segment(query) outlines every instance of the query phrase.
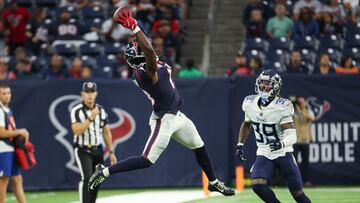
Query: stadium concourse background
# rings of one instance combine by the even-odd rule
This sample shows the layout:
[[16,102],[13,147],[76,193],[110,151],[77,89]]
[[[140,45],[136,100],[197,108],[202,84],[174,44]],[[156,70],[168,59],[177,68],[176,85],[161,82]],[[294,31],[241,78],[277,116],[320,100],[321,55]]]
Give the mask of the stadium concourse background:
[[[360,152],[359,137],[360,91],[360,75],[336,75],[328,77],[320,76],[293,76],[283,75],[282,96],[287,97],[291,95],[302,95],[306,97],[318,120],[313,124],[313,139],[310,152],[310,180],[317,185],[329,184],[336,185],[360,184]],[[35,147],[38,164],[35,168],[24,172],[24,184],[26,189],[55,189],[76,188],[80,176],[76,167],[71,146],[73,136],[70,130],[70,122],[69,111],[73,105],[80,101],[79,93],[82,81],[69,80],[65,81],[18,81],[10,83],[13,90],[13,101],[11,105],[17,120],[17,126],[29,129]],[[254,77],[231,79],[225,78],[183,79],[176,80],[177,87],[185,100],[183,111],[193,120],[207,145],[208,150],[214,162],[215,169],[220,178],[229,182],[233,180],[236,162],[234,158],[234,147],[236,143],[238,130],[243,117],[241,106],[242,100],[246,95],[254,93]],[[98,101],[109,113],[109,119],[116,143],[116,153],[119,159],[141,153],[149,133],[148,118],[151,112],[151,105],[146,97],[131,81],[115,80],[97,80],[99,88],[99,96]],[[104,187],[190,186],[201,185],[201,173],[191,152],[175,142],[172,142],[153,168],[116,175],[105,183]],[[255,155],[255,143],[252,135],[246,146],[246,154],[248,158],[245,167],[247,176]]]

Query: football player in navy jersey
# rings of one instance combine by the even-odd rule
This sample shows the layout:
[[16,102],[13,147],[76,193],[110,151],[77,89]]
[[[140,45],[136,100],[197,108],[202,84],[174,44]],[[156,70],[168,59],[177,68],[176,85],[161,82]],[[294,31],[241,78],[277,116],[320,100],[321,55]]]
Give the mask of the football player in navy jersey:
[[131,42],[127,47],[125,51],[125,57],[127,62],[134,70],[134,83],[140,87],[152,102],[153,108],[153,113],[151,114],[149,124],[152,131],[141,156],[137,156],[129,157],[109,167],[105,167],[102,165],[97,165],[94,173],[90,179],[88,186],[91,191],[110,175],[116,173],[130,171],[149,167],[154,164],[160,155],[167,146],[171,138],[193,151],[199,164],[209,179],[208,189],[211,191],[216,191],[221,193],[226,196],[234,195],[235,191],[227,187],[217,179],[214,173],[211,162],[206,151],[204,144],[193,122],[184,114],[180,112],[183,100],[176,89],[171,77],[171,67],[165,63],[158,60],[156,53],[149,40],[137,25],[136,20],[131,16],[130,11],[122,10],[117,10],[115,14],[114,22],[118,23],[134,32],[137,41]]

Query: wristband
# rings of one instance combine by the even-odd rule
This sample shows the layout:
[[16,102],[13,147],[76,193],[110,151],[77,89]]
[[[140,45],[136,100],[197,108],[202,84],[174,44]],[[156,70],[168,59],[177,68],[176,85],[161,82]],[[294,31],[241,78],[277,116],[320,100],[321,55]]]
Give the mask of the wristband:
[[135,26],[137,27],[133,30],[131,31],[135,34],[141,30],[139,26]]
[[110,149],[109,154],[113,154],[114,152],[115,151],[111,150]]
[[242,143],[238,143],[237,146],[244,146],[244,144]]

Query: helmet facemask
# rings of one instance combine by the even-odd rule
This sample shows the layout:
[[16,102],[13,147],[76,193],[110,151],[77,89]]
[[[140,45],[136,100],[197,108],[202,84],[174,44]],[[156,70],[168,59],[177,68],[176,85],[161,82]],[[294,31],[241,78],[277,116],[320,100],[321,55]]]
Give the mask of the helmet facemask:
[[259,94],[261,99],[262,104],[266,104],[274,98],[279,95],[281,87],[281,79],[279,75],[272,71],[267,70],[262,72],[257,79],[256,82],[255,92]]

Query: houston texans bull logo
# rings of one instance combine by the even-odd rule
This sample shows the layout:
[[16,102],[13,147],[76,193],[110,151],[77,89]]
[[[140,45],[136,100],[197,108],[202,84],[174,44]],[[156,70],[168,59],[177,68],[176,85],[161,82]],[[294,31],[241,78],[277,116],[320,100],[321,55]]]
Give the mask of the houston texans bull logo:
[[[55,139],[66,148],[70,157],[65,166],[69,169],[75,172],[79,172],[75,159],[73,151],[73,147],[72,143],[67,139],[73,136],[71,131],[69,131],[70,125],[66,125],[60,122],[57,116],[56,112],[57,108],[61,105],[66,105],[65,102],[69,102],[65,114],[69,116],[71,110],[74,106],[82,101],[81,97],[77,95],[66,95],[58,98],[52,102],[49,108],[49,116],[52,123],[58,132],[55,136]],[[129,139],[134,133],[136,126],[135,122],[132,116],[127,112],[121,109],[117,108],[111,108],[112,112],[118,117],[118,120],[114,123],[109,124],[112,134],[114,149],[116,149],[117,145]],[[106,148],[105,151],[105,160],[110,156]],[[69,118],[62,118],[62,120],[69,119]]]
[[331,105],[328,101],[324,100],[321,100],[315,97],[309,97],[306,99],[309,105],[315,116],[315,120],[319,120],[326,112],[330,110],[331,106]]

